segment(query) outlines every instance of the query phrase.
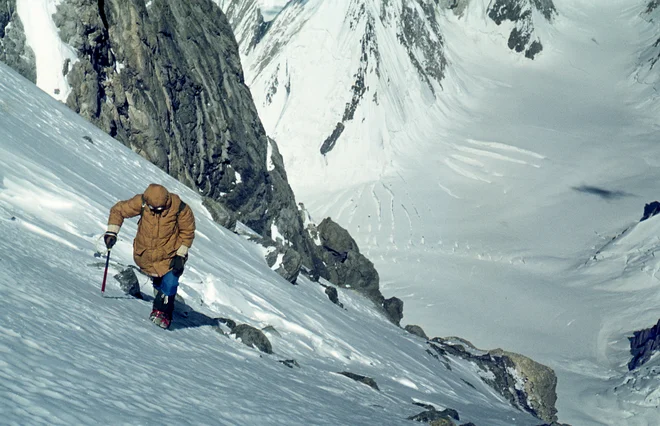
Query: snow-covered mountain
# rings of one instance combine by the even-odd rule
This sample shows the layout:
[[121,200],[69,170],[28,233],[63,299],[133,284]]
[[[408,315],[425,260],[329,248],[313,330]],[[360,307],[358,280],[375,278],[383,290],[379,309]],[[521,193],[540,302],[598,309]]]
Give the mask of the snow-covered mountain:
[[532,2],[525,0],[482,2],[442,2],[422,0],[360,0],[333,2],[319,0],[302,2],[290,1],[270,22],[264,19],[261,12],[263,5],[257,0],[226,0],[219,3],[226,12],[239,42],[246,79],[257,101],[260,115],[270,135],[284,145],[290,178],[297,191],[318,191],[332,181],[331,190],[377,179],[396,172],[400,158],[415,155],[419,139],[428,138],[451,111],[442,108],[459,108],[461,93],[444,87],[443,79],[451,72],[460,77],[464,70],[448,67],[448,63],[457,63],[462,52],[447,50],[442,26],[447,14],[466,21],[487,18],[483,29],[498,37],[498,48],[525,52],[531,58],[542,49],[537,27],[547,25],[556,14],[552,1]]
[[[388,425],[411,424],[409,417],[448,419],[454,424],[500,425],[536,425],[542,421],[528,413],[539,412],[546,419],[553,417],[553,375],[549,370],[515,354],[479,351],[458,338],[426,340],[391,324],[367,299],[349,290],[337,289],[341,307],[329,301],[324,287],[302,277],[295,287],[265,265],[262,248],[214,223],[199,194],[174,179],[0,64],[0,266],[0,410],[3,424],[185,424]],[[171,331],[160,330],[147,320],[151,292],[146,277],[138,274],[144,300],[127,296],[112,276],[131,263],[136,222],[128,219],[112,252],[110,280],[104,297],[99,291],[105,259],[94,254],[100,247],[109,208],[117,201],[141,192],[148,182],[162,182],[196,211],[197,233],[179,291],[184,300],[178,305]],[[244,345],[233,335],[242,323],[254,327],[253,332],[268,339],[259,341],[262,352]]]
[[[258,39],[238,34],[246,76],[268,133],[278,141],[294,191],[315,218],[329,216],[348,229],[378,269],[384,291],[396,294],[407,304],[403,320],[423,325],[437,335],[449,330],[484,346],[503,345],[553,366],[558,375],[559,420],[578,425],[657,425],[657,359],[642,371],[628,373],[629,341],[633,331],[654,325],[659,316],[657,268],[658,225],[654,220],[637,225],[645,204],[659,198],[658,191],[657,96],[657,3],[637,0],[528,2],[468,1],[423,8],[424,2],[309,2],[289,2]],[[412,56],[424,64],[424,30],[442,57],[442,79],[435,80],[418,70],[398,34],[404,14],[413,14],[420,44]],[[512,32],[528,24],[492,18],[493,6],[500,4],[533,24],[533,34],[522,53],[509,48]],[[345,126],[330,152],[319,152],[340,121]],[[345,109],[352,104],[356,87],[360,96],[351,121],[343,121]],[[544,49],[531,60],[523,55],[537,39]],[[362,43],[372,16],[375,36]],[[352,25],[355,10],[364,10],[358,25]],[[364,84],[359,83],[360,69],[366,69]],[[236,15],[233,26],[245,22]]]

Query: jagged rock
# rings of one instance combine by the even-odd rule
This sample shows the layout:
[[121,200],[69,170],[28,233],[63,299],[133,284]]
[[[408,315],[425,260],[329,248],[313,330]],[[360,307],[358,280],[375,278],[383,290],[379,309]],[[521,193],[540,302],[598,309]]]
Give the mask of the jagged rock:
[[278,274],[291,283],[295,284],[302,265],[302,257],[297,251],[290,247],[274,241],[268,238],[251,236],[250,240],[259,244],[269,250],[265,256],[268,266],[275,270]]
[[262,330],[263,332],[277,337],[281,337],[281,335],[274,327],[269,325],[269,326],[264,327]]
[[405,330],[410,333],[418,336],[427,340],[429,339],[425,332],[420,326],[414,325],[405,325]]
[[443,425],[455,425],[454,420],[460,420],[459,415],[457,411],[453,409],[446,409],[442,411],[437,411],[433,406],[428,406],[426,411],[413,416],[408,417],[409,420],[420,422]]
[[660,320],[653,327],[646,329],[634,332],[633,337],[629,337],[630,346],[630,350],[632,357],[628,364],[628,367],[631,371],[639,367],[649,360],[654,353],[660,350]]
[[119,273],[113,276],[120,284],[120,288],[126,293],[134,297],[141,299],[143,298],[141,293],[138,279],[133,268],[126,268]]
[[290,359],[288,360],[281,360],[277,361],[285,365],[290,368],[294,368],[294,366],[300,368],[300,366],[295,359]]
[[27,44],[23,25],[21,20],[16,11],[16,0],[7,0],[0,3],[0,60],[17,71],[23,76],[34,83],[36,83],[36,59],[33,51]]
[[217,318],[216,320],[220,323],[225,325],[231,330],[232,330],[237,326],[236,322],[231,319],[227,318]]
[[238,219],[264,237],[273,238],[274,228],[302,257],[303,262],[312,268],[321,263],[315,256],[312,242],[304,231],[276,142],[266,135],[243,77],[237,45],[230,26],[218,5],[210,0],[190,2],[150,1],[148,8],[143,0],[106,0],[102,2],[90,2],[86,0],[64,0],[58,7],[54,19],[63,41],[74,47],[79,58],[67,75],[72,90],[66,102],[70,107],[117,139],[208,199],[205,204],[215,219],[230,229]]
[[479,350],[466,341],[453,338],[444,339],[440,338],[433,338],[428,342],[430,349],[439,355],[439,359],[445,359],[449,355],[462,358],[474,363],[486,372],[490,373],[488,377],[484,376],[482,380],[507,399],[514,406],[535,416],[541,420],[550,423],[557,422],[555,403],[557,398],[556,393],[557,379],[552,369],[521,355],[500,350],[486,351]]
[[489,352],[495,356],[501,356],[506,357],[512,361],[516,372],[522,377],[524,390],[527,396],[528,402],[532,409],[540,419],[551,423],[557,421],[556,410],[555,406],[557,398],[556,391],[557,379],[553,370],[522,355],[497,349]]
[[552,0],[495,0],[489,7],[488,12],[488,16],[498,25],[505,21],[512,21],[515,25],[510,34],[508,41],[508,47],[517,52],[525,52],[525,56],[530,59],[534,59],[537,54],[542,51],[542,44],[538,38],[533,39],[535,28],[533,20],[533,11],[536,10],[547,20],[551,22],[556,14],[556,9]]
[[332,286],[328,286],[325,288],[325,292],[331,302],[341,307],[342,308],[344,307],[342,303],[339,300],[338,296],[338,292],[336,288]]
[[320,257],[324,260],[326,270],[321,276],[335,284],[352,288],[368,297],[380,306],[385,301],[379,289],[379,276],[372,262],[360,253],[356,243],[347,231],[329,218],[325,218],[317,227],[319,238],[322,246],[318,249]]
[[656,201],[651,202],[645,205],[644,212],[642,218],[641,217],[640,222],[644,221],[654,216],[659,213],[660,213],[660,202]]
[[268,354],[272,354],[272,346],[266,335],[261,330],[246,324],[240,324],[233,327],[231,333],[241,340],[243,344],[257,349]]
[[219,224],[228,229],[234,231],[236,224],[236,217],[234,213],[221,203],[209,197],[203,197],[203,203],[204,207],[206,207],[214,221]]
[[365,384],[378,391],[379,391],[379,389],[375,380],[369,377],[356,374],[348,372],[340,372],[337,374],[343,375],[351,379],[361,383]]
[[400,322],[403,317],[403,301],[395,297],[390,297],[392,298],[385,299],[383,303],[383,308],[385,312],[387,317],[390,321],[398,326],[400,325]]

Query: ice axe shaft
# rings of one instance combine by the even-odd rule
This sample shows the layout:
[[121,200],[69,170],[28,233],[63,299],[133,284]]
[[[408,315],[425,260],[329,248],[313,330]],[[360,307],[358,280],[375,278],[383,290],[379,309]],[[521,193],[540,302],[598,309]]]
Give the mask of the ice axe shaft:
[[105,289],[109,264],[111,250],[109,249],[108,249],[106,257],[106,261],[104,273],[101,290],[102,294],[103,297],[104,295]]

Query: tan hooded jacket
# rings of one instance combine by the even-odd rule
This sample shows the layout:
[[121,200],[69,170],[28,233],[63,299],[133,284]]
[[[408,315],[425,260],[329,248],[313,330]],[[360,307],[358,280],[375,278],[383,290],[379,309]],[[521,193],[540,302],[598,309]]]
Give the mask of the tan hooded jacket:
[[[134,261],[140,267],[142,271],[151,276],[162,276],[171,270],[170,264],[172,259],[177,255],[187,258],[187,253],[193,242],[195,229],[195,220],[191,208],[187,205],[181,210],[182,201],[178,195],[169,193],[165,187],[157,184],[150,184],[143,194],[138,194],[128,200],[118,202],[111,208],[108,223],[108,232],[118,233],[125,219],[141,215],[139,220],[137,233],[133,243]],[[149,205],[155,207],[165,206],[165,210],[158,214],[151,211]]]

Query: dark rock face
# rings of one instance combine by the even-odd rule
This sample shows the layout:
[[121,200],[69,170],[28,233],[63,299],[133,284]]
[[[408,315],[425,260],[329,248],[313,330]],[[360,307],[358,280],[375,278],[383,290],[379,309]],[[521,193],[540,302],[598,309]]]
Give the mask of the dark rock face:
[[321,146],[320,151],[322,155],[324,155],[331,151],[334,147],[337,141],[345,129],[343,122],[338,122],[336,126],[331,135],[326,138]]
[[0,60],[19,72],[21,75],[36,84],[36,60],[33,50],[27,44],[22,22],[16,11],[16,0],[8,0],[0,3]]
[[500,350],[484,351],[477,349],[468,342],[457,338],[444,339],[440,338],[434,338],[428,342],[430,351],[429,353],[440,360],[448,355],[459,357],[474,363],[486,372],[492,373],[492,378],[483,378],[481,379],[503,396],[515,407],[527,412],[548,423],[553,423],[557,421],[555,404],[557,399],[556,392],[557,379],[552,369],[521,355]]
[[279,360],[278,362],[292,369],[295,367],[301,368],[300,367],[300,366],[295,359],[289,359],[287,360]]
[[258,116],[249,90],[244,83],[237,45],[230,26],[220,8],[210,0],[190,2],[150,1],[148,7],[140,0],[92,2],[84,0],[67,0],[59,5],[54,18],[62,39],[76,50],[80,59],[67,75],[73,90],[66,102],[74,110],[179,180],[208,198],[207,205],[220,222],[232,226],[238,219],[263,236],[270,237],[273,224],[309,266],[313,266],[311,244],[305,234],[276,143],[267,137]]
[[448,410],[438,411],[434,409],[431,409],[407,418],[410,420],[426,423],[430,423],[434,425],[450,426],[454,426],[456,423],[453,422],[452,417],[459,421],[458,417],[453,417],[451,414],[455,414],[458,416],[455,410]]
[[452,420],[460,421],[459,413],[455,409],[448,408],[439,412],[434,406],[415,402],[414,405],[421,406],[427,410],[414,416],[408,417],[409,420],[421,422],[430,423],[433,425],[456,425]]
[[230,333],[241,339],[241,340],[245,345],[256,348],[262,352],[269,354],[273,354],[271,343],[262,331],[247,324],[242,324],[235,326]]
[[336,288],[332,286],[327,286],[325,289],[325,293],[328,297],[331,302],[337,305],[342,308],[344,307],[342,303],[339,300],[338,296],[338,292]]
[[378,391],[379,391],[379,389],[375,380],[369,377],[363,376],[361,375],[348,372],[340,372],[337,374],[343,375],[356,381],[365,384]]
[[129,267],[123,270],[118,274],[114,275],[114,277],[120,284],[121,289],[126,293],[134,297],[142,299],[142,295],[140,291],[139,281],[135,273],[134,269]]
[[633,370],[639,367],[649,360],[654,353],[660,350],[660,319],[657,324],[650,328],[638,331],[635,331],[633,337],[629,337],[630,345],[630,350],[632,358],[628,364],[629,370]]
[[534,37],[535,28],[533,20],[533,10],[540,12],[546,20],[551,21],[556,13],[556,10],[552,0],[495,0],[488,9],[488,16],[498,25],[505,21],[510,21],[516,24],[510,34],[508,41],[508,47],[513,50],[520,53],[524,52],[525,56],[530,59],[534,59],[535,56],[542,51],[543,47],[539,39]]
[[393,297],[384,300],[383,304],[383,308],[387,316],[390,321],[398,326],[400,325],[400,322],[403,317],[403,301],[395,297]]
[[[302,265],[302,258],[297,252],[289,247],[279,244],[273,243],[270,245],[264,245],[271,250],[266,256],[266,260],[269,267],[273,268],[277,262],[279,264],[275,270],[278,274],[291,283],[295,284]],[[268,244],[262,238],[262,245]]]
[[429,338],[425,332],[422,328],[422,327],[415,325],[405,325],[405,330],[410,333],[418,336],[427,340],[429,339]]
[[660,202],[656,201],[655,201],[645,205],[644,212],[642,218],[641,217],[640,222],[644,221],[656,215],[656,214],[660,213]]
[[361,254],[356,243],[347,231],[329,218],[325,218],[317,227],[318,234],[322,245],[320,256],[326,267],[325,273],[320,275],[338,285],[351,287],[369,298],[379,305],[383,303],[384,299],[379,289],[379,276],[372,262]]

